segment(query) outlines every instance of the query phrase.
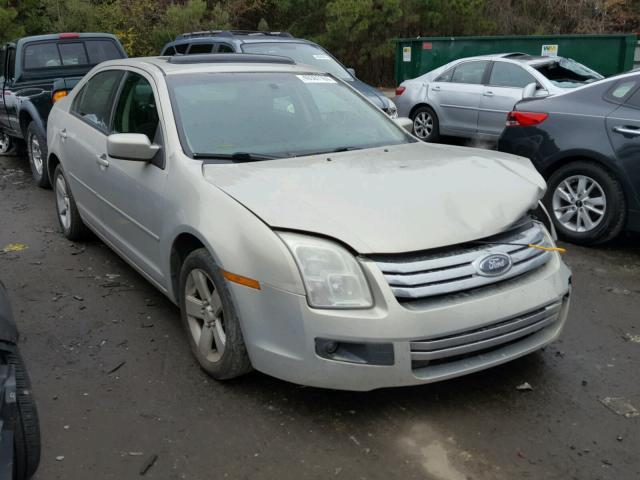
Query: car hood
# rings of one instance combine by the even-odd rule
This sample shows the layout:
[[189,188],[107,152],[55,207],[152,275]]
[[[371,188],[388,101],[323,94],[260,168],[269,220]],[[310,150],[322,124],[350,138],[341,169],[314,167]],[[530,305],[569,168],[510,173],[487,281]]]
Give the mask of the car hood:
[[527,159],[493,151],[418,143],[333,154],[239,164],[202,164],[205,179],[242,204],[272,228],[302,231],[334,238],[350,246],[359,253],[399,253],[440,247],[478,239],[501,232],[518,220],[539,201],[545,190],[545,182]]

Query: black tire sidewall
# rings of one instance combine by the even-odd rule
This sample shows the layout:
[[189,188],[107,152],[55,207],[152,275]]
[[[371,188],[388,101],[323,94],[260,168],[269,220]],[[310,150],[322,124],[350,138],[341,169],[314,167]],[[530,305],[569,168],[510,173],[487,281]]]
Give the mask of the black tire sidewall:
[[[221,380],[230,379],[245,374],[252,370],[246,349],[239,319],[227,285],[220,268],[216,265],[212,256],[206,249],[202,248],[195,251],[188,255],[181,268],[179,286],[180,306],[182,323],[192,352],[203,370],[216,379]],[[225,351],[218,362],[210,362],[200,352],[191,333],[186,313],[185,302],[185,288],[188,276],[193,269],[201,269],[208,274],[219,294],[222,301],[226,339]]]
[[4,356],[8,364],[14,365],[16,377],[16,386],[18,414],[16,421],[14,436],[14,471],[16,480],[27,480],[35,474],[40,462],[41,446],[39,419],[36,405],[31,392],[31,383],[25,366],[21,356],[17,350]]
[[[27,152],[34,182],[41,188],[51,188],[51,181],[50,181],[47,169],[47,141],[40,130],[36,125],[35,122],[31,122],[27,128],[26,139]],[[36,169],[34,163],[31,148],[31,139],[33,135],[37,138],[41,152],[42,160],[42,174],[39,174]]]
[[[434,142],[438,141],[440,137],[439,126],[439,121],[437,115],[434,110],[430,107],[426,106],[422,106],[414,111],[411,117],[412,122],[414,122],[412,129],[414,136],[422,141],[427,142]],[[431,134],[424,138],[417,136],[415,132],[415,119],[419,114],[424,112],[428,113],[431,117],[433,121],[433,128]]]
[[[551,216],[559,236],[573,243],[584,245],[593,245],[607,242],[620,234],[624,227],[626,219],[626,203],[621,185],[612,173],[595,163],[586,161],[577,161],[563,166],[551,175],[548,181],[548,189],[544,199],[544,203]],[[568,230],[556,219],[552,203],[553,195],[559,185],[566,179],[575,175],[583,175],[595,180],[603,189],[607,202],[605,217],[599,225],[591,231],[582,233]]]

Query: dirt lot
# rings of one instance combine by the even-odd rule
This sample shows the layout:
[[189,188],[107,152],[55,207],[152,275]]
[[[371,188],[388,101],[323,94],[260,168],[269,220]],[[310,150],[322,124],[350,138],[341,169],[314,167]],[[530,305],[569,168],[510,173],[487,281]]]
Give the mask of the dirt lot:
[[[52,192],[33,187],[24,159],[0,157],[0,249],[16,241],[28,246],[21,252],[0,254],[0,275],[8,288],[18,318],[23,352],[29,366],[40,411],[44,449],[37,480],[282,478],[405,479],[640,479],[640,416],[624,417],[602,403],[607,397],[618,397],[640,410],[640,239],[630,237],[606,248],[587,249],[570,246],[566,259],[573,269],[575,290],[569,322],[561,340],[545,350],[492,370],[435,385],[361,393],[336,392],[296,386],[256,373],[224,385],[206,378],[191,357],[175,307],[98,240],[72,245],[58,232]],[[156,463],[140,478],[140,468],[154,454]],[[525,381],[534,388],[530,392],[515,389]]]

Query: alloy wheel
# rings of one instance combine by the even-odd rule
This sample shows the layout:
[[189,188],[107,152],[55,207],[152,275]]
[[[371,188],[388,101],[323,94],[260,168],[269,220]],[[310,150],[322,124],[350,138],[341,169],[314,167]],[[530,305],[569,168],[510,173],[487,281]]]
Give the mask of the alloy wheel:
[[43,164],[42,151],[37,137],[35,134],[31,134],[29,141],[29,147],[33,164],[36,171],[38,175],[42,175],[43,171]]
[[58,213],[61,224],[66,232],[70,227],[71,221],[70,200],[68,194],[65,180],[63,176],[59,174],[56,180],[55,190]]
[[221,298],[210,277],[204,270],[194,269],[189,273],[185,286],[185,307],[190,333],[200,353],[207,361],[215,363],[221,359],[224,353],[227,339],[224,327],[224,316]]
[[433,119],[431,115],[426,111],[422,111],[417,114],[414,119],[414,132],[419,139],[425,139],[429,137],[433,131],[434,125]]
[[553,193],[552,206],[555,217],[560,224],[569,231],[583,233],[592,231],[604,220],[607,209],[607,200],[602,186],[592,178],[584,175],[573,175],[560,182]]
[[5,133],[0,133],[0,154],[5,154],[10,150],[11,146],[11,138]]

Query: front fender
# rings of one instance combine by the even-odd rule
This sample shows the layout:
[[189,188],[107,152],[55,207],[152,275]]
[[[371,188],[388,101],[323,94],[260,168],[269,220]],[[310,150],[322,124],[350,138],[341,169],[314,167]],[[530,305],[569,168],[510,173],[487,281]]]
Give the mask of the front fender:
[[42,136],[46,139],[46,125],[39,110],[34,102],[40,102],[35,99],[22,99],[18,105],[18,116],[20,123],[20,129],[26,141],[26,132],[28,127],[31,122],[34,122],[36,127]]

